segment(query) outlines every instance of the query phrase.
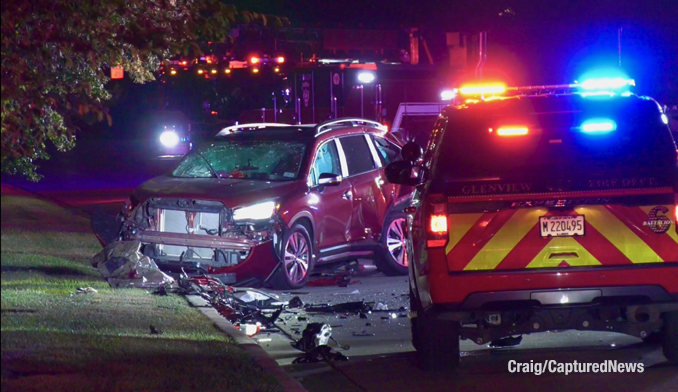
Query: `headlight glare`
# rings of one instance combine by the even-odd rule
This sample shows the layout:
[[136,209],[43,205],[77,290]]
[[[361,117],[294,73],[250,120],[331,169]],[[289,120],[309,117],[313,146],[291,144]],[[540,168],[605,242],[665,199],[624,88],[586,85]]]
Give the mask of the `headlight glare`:
[[272,217],[275,211],[276,205],[274,201],[267,201],[240,208],[235,209],[233,214],[233,218],[235,221],[254,220],[263,220],[268,219]]
[[174,147],[179,143],[180,139],[177,133],[173,131],[166,131],[162,132],[159,139],[162,145],[169,148]]

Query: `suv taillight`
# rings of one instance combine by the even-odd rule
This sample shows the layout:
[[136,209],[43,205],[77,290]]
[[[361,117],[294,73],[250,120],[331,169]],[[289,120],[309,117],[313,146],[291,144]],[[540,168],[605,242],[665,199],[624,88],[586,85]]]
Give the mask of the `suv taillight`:
[[448,232],[448,224],[447,207],[446,203],[433,202],[431,205],[427,228],[427,248],[445,247],[449,239]]

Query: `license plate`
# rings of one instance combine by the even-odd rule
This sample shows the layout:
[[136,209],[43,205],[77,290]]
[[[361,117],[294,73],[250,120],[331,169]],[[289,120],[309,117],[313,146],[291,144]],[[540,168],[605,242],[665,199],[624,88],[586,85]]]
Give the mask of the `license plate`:
[[552,237],[575,236],[583,236],[584,232],[585,220],[583,215],[575,215],[573,216],[543,216],[539,218],[540,231],[542,237]]

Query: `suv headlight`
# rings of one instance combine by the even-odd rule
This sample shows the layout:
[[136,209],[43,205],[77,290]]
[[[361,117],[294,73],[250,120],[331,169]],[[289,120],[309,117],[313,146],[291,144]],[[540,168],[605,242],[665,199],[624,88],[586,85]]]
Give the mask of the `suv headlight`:
[[268,201],[264,202],[255,204],[248,206],[235,209],[233,213],[233,217],[234,221],[246,221],[263,220],[270,219],[276,211],[276,201]]

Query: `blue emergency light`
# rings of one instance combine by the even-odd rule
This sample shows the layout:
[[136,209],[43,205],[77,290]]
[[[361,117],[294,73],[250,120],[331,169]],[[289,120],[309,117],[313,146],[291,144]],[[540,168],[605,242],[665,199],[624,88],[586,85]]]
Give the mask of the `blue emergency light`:
[[605,133],[614,131],[618,128],[616,124],[613,120],[607,119],[592,119],[586,121],[582,124],[580,128],[582,132],[587,133]]

